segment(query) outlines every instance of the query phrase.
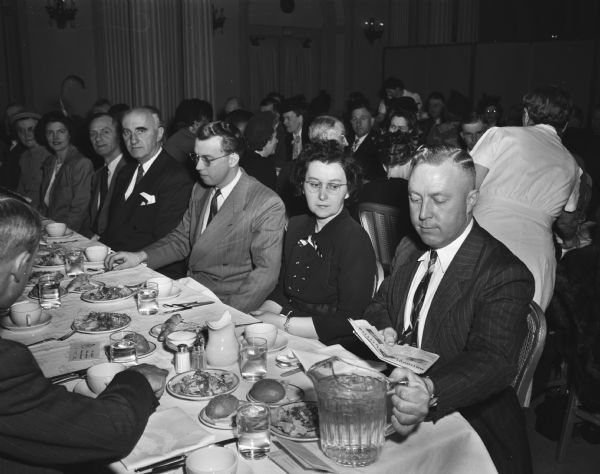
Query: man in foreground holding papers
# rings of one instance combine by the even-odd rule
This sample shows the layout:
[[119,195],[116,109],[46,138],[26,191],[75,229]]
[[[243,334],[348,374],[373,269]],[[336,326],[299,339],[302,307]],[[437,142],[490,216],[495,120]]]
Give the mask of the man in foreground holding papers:
[[365,313],[365,319],[384,331],[385,342],[409,344],[440,355],[439,359],[422,378],[409,369],[397,368],[391,375],[392,380],[408,379],[408,385],[397,386],[392,400],[394,407],[393,426],[400,434],[407,435],[425,420],[436,420],[455,411],[460,411],[480,435],[500,473],[531,473],[531,462],[523,415],[511,383],[516,373],[519,353],[527,331],[526,317],[534,289],[533,277],[525,266],[507,248],[481,228],[473,219],[472,212],[477,200],[474,165],[469,153],[453,147],[436,147],[420,150],[414,158],[414,166],[409,182],[411,220],[424,245],[420,248],[405,238],[397,249],[390,276],[384,282]]
[[[121,458],[130,452],[143,432],[149,417],[154,411],[164,390],[167,371],[148,364],[138,365],[118,374],[104,391],[95,399],[66,391],[63,386],[53,385],[44,376],[30,351],[20,343],[0,339],[0,473],[38,473],[61,472],[69,469],[73,472],[86,472],[85,468],[78,468],[75,464],[93,461],[106,462]],[[0,313],[6,310],[22,293],[28,279],[41,234],[41,224],[38,215],[26,204],[16,199],[0,196]]]

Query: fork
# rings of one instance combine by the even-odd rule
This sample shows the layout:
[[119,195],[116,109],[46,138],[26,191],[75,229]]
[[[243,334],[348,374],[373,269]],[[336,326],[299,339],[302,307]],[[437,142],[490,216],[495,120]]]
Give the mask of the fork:
[[29,344],[27,344],[27,347],[31,347],[39,344],[51,341],[63,341],[67,339],[73,335],[76,331],[76,329],[72,329],[70,332],[60,337],[56,338],[49,338]]

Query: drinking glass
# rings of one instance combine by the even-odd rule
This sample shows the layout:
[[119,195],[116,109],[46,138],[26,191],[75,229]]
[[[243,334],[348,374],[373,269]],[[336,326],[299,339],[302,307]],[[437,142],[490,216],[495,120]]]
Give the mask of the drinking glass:
[[61,277],[55,274],[41,276],[38,281],[38,294],[40,305],[45,309],[53,309],[61,307],[60,292],[60,287]]
[[146,282],[139,287],[137,294],[137,304],[138,312],[142,315],[152,315],[159,312],[158,299],[158,286],[156,283]]
[[267,354],[267,342],[265,338],[257,337],[248,337],[242,340],[239,355],[239,362],[240,372],[244,380],[251,381],[260,380],[266,376],[267,368],[266,358]]
[[118,331],[109,335],[110,344],[110,358],[111,362],[118,363],[129,366],[137,364],[137,354],[135,340],[135,332],[129,331]]
[[266,457],[270,451],[270,412],[269,408],[266,404],[258,403],[245,403],[239,407],[236,417],[237,432],[238,438],[238,451],[243,458],[252,460],[259,459]]
[[67,276],[76,276],[85,272],[84,265],[84,252],[80,249],[72,249],[67,252],[65,256],[65,268]]

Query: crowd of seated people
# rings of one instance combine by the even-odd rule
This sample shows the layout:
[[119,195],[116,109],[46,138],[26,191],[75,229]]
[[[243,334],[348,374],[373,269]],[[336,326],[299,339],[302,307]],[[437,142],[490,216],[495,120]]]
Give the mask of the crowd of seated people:
[[[431,92],[424,103],[396,77],[383,82],[381,101],[375,110],[362,93],[352,93],[343,116],[332,113],[330,96],[323,92],[311,102],[301,95],[286,98],[274,92],[247,110],[238,96],[228,99],[221,112],[222,120],[213,122],[213,105],[202,99],[185,99],[166,128],[160,111],[151,106],[130,107],[98,100],[80,131],[63,111],[39,114],[14,104],[6,111],[0,168],[1,185],[21,193],[34,209],[84,235],[104,243],[116,251],[104,262],[108,268],[125,269],[143,263],[175,279],[188,275],[212,290],[222,301],[294,335],[353,346],[356,342],[346,318],[366,318],[378,327],[389,342],[405,342],[441,354],[441,361],[427,378],[399,372],[393,377],[406,377],[410,383],[396,388],[394,428],[406,435],[421,422],[459,409],[480,433],[500,472],[531,472],[519,415],[498,425],[508,436],[496,437],[498,418],[514,416],[516,400],[510,386],[526,330],[525,319],[531,299],[546,307],[552,295],[555,269],[553,231],[563,240],[571,243],[594,198],[580,199],[583,179],[593,184],[597,174],[587,155],[578,163],[561,142],[573,108],[567,94],[554,87],[539,88],[523,95],[522,126],[505,127],[498,98],[483,97],[476,113],[462,94]],[[357,221],[356,204],[362,202],[378,202],[399,208],[403,235],[388,277],[375,294],[376,259],[369,237]],[[569,133],[569,147],[589,154],[596,142],[586,134]],[[464,279],[469,289],[456,283]]]

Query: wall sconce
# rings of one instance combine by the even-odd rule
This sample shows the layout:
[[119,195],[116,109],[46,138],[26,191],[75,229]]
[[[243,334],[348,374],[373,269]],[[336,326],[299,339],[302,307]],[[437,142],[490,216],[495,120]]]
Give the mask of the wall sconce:
[[224,14],[224,9],[222,8],[218,10],[212,5],[213,28],[213,33],[220,29],[221,30],[221,34],[223,34],[224,23],[225,23],[226,18]]
[[50,24],[53,20],[59,29],[64,29],[67,23],[70,22],[72,28],[74,25],[74,21],[77,11],[75,0],[46,0],[46,9],[50,18]]
[[363,31],[366,37],[371,44],[373,43],[375,39],[379,39],[382,37],[384,30],[384,23],[381,21],[372,17],[368,20],[365,20],[363,24]]

